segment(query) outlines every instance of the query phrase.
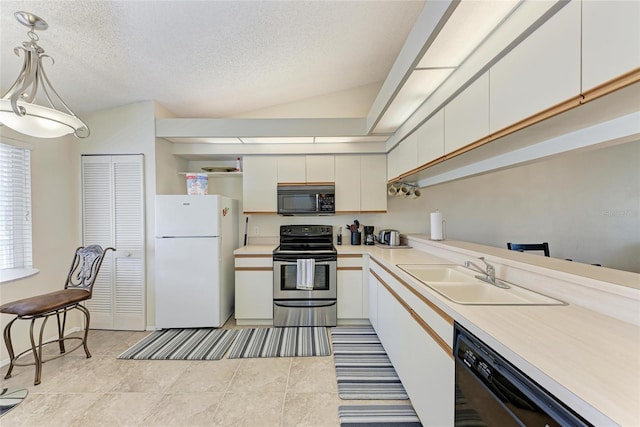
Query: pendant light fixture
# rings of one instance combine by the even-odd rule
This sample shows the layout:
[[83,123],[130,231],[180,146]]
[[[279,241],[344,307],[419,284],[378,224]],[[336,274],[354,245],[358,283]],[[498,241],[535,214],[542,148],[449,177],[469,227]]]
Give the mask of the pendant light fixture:
[[[50,58],[54,62],[37,43],[39,39],[35,31],[45,31],[49,25],[42,19],[37,16],[27,12],[19,11],[14,14],[18,22],[30,28],[27,34],[30,40],[23,42],[21,46],[14,48],[14,53],[19,56],[21,50],[24,55],[24,61],[19,76],[11,87],[0,99],[0,123],[22,134],[40,138],[54,138],[73,133],[76,137],[85,138],[90,134],[88,126],[77,117],[64,102],[52,86],[45,72],[42,62],[43,58]],[[43,100],[49,105],[39,105],[35,103],[39,88],[44,95]]]

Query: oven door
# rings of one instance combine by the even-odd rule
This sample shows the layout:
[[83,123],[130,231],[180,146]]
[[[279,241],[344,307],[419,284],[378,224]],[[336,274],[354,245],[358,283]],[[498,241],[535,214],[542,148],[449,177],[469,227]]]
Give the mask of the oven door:
[[[337,263],[335,257],[315,257],[314,285],[312,290],[303,290],[297,289],[297,263],[295,259],[285,259],[275,256],[273,269],[274,275],[274,300],[301,300],[322,299],[335,300],[337,296],[337,291],[336,287],[337,279]],[[303,258],[302,253],[299,257]]]

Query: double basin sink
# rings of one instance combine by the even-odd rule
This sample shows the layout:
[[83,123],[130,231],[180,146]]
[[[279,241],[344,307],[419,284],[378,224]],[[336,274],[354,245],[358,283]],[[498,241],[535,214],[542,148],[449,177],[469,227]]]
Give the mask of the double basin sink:
[[470,305],[567,305],[564,302],[547,296],[509,283],[507,288],[502,288],[474,277],[479,274],[470,268],[454,265],[410,264],[396,264],[399,268],[412,276],[426,286],[452,301],[459,304]]

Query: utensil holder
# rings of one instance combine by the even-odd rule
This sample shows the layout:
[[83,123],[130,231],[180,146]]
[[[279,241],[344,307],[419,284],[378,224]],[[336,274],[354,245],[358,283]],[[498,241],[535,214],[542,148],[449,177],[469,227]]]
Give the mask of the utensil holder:
[[361,245],[361,232],[352,232],[351,235],[351,245]]

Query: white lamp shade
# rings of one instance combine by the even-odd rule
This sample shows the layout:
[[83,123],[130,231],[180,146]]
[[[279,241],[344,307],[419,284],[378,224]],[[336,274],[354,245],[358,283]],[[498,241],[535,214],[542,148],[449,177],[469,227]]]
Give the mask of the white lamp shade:
[[80,129],[86,128],[85,124],[78,118],[53,109],[29,103],[22,102],[18,101],[18,107],[23,107],[26,111],[26,116],[19,116],[13,111],[10,100],[6,99],[0,99],[0,123],[20,133],[31,136],[41,138],[55,138],[74,133]]

